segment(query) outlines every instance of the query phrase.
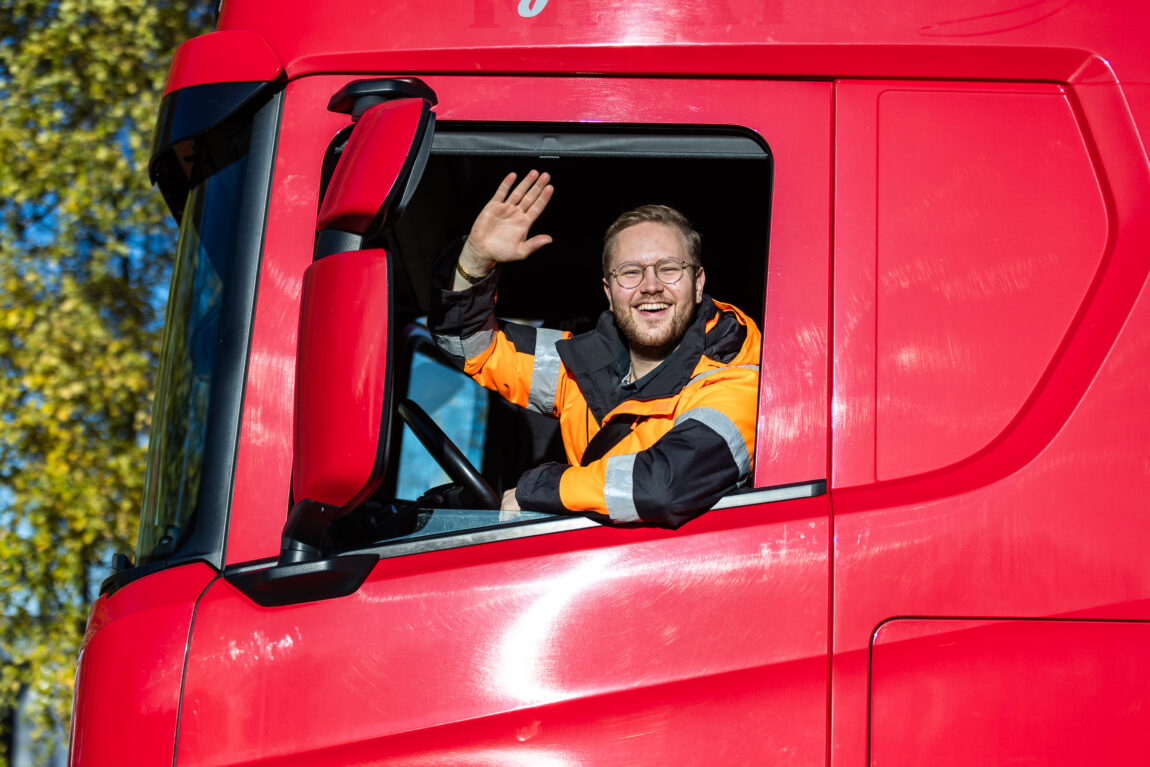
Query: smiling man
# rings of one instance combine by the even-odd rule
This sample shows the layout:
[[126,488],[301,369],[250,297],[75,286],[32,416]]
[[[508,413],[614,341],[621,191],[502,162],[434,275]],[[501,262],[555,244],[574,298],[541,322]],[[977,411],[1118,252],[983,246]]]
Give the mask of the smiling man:
[[701,238],[679,212],[662,205],[646,205],[621,215],[607,231],[603,253],[603,284],[609,306],[593,331],[580,335],[495,321],[494,309],[499,264],[523,260],[553,240],[547,235],[527,235],[555,192],[548,175],[531,171],[520,183],[509,173],[476,219],[457,259],[452,284],[437,292],[430,321],[435,340],[469,376],[516,404],[558,418],[568,464],[547,463],[526,472],[503,497],[503,509],[603,515],[619,523],[643,523],[674,527],[697,515],[749,477],[754,445],[761,335],[752,320],[735,307],[715,301],[704,293],[705,274],[700,260]]

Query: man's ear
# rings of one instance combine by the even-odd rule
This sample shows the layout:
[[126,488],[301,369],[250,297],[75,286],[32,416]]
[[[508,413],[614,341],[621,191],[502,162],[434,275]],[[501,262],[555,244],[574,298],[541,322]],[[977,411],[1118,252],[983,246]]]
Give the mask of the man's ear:
[[613,313],[614,309],[613,304],[610,287],[610,284],[607,278],[603,278],[603,286],[606,297],[607,297],[609,310]]
[[701,302],[705,280],[705,273],[702,266],[700,266],[695,269],[696,274],[695,285],[695,298],[696,304],[702,303]]

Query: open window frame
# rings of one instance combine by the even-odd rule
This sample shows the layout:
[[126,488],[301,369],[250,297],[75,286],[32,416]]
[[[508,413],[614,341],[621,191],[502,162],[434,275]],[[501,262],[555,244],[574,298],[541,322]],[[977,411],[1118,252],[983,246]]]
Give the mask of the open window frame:
[[[501,319],[578,332],[590,329],[606,306],[601,280],[602,234],[618,214],[644,203],[664,203],[681,210],[702,234],[708,294],[736,305],[761,323],[765,298],[773,165],[769,147],[751,130],[729,126],[443,122],[438,123],[429,161],[403,219],[376,246],[386,247],[393,261],[391,304],[395,392],[392,405],[409,398],[425,407],[456,442],[471,443],[471,456],[497,494],[514,486],[520,473],[546,460],[563,460],[556,422],[510,405],[457,372],[429,339],[425,326],[436,264],[455,247],[502,178],[511,170],[521,176],[532,168],[551,173],[557,194],[533,230],[553,235],[554,242],[528,260],[503,269],[497,313]],[[437,508],[433,480],[418,499],[404,481],[414,466],[432,461],[405,427],[392,429],[388,474],[371,500],[334,527],[334,542],[339,550],[372,546],[384,556],[592,526],[592,519],[527,512],[513,520],[501,520],[498,511]],[[822,489],[769,489],[770,499],[745,489],[719,502],[720,507],[815,495]],[[453,372],[471,405],[461,410],[458,402],[445,402],[442,388]],[[425,397],[427,368],[437,368],[434,402]],[[458,418],[462,411],[473,412],[482,424]],[[338,137],[328,157],[339,154]]]

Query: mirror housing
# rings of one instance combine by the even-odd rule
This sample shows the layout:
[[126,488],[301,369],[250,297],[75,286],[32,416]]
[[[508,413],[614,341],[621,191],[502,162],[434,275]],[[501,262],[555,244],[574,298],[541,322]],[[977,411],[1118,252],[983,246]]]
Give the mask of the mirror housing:
[[312,263],[304,275],[296,377],[296,410],[294,430],[295,461],[293,471],[293,491],[297,502],[306,499],[329,506],[354,508],[369,496],[379,484],[386,463],[389,387],[389,258],[382,248],[339,253]]
[[[339,251],[358,249],[364,239],[377,237],[393,227],[402,215],[417,186],[429,156],[434,130],[434,93],[417,79],[377,81],[359,81],[344,88],[332,99],[332,106],[352,110],[355,125],[333,174],[319,212],[316,260]],[[353,103],[348,91],[362,91]],[[379,101],[386,97],[397,98],[391,101]],[[407,96],[409,92],[417,93],[418,97]]]

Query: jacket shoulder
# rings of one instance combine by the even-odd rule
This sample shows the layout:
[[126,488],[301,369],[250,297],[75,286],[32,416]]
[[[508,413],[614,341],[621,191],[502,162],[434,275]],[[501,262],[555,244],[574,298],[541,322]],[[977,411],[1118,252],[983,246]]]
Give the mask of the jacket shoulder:
[[707,358],[721,365],[743,365],[758,364],[761,350],[761,334],[755,322],[745,313],[733,305],[714,300],[716,315],[708,322],[703,363]]

